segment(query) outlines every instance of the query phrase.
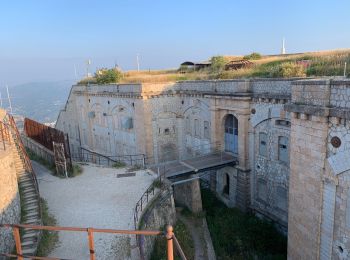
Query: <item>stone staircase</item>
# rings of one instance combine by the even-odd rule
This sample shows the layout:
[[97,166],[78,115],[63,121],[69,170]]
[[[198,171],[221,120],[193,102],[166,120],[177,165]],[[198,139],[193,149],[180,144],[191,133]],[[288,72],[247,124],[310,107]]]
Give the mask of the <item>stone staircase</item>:
[[[39,190],[35,174],[32,168],[30,160],[26,152],[17,129],[14,122],[9,122],[10,127],[12,150],[17,176],[20,195],[22,222],[21,224],[42,225],[40,199]],[[21,229],[22,255],[35,255],[40,237],[40,231],[27,229]]]

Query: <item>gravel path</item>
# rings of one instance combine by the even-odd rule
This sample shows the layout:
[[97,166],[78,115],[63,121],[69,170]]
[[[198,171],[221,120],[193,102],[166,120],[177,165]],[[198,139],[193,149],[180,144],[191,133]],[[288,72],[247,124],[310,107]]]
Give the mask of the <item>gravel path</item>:
[[[83,166],[84,170],[82,174],[76,177],[68,179],[63,179],[50,175],[47,169],[35,162],[33,162],[34,169],[38,176],[41,196],[48,202],[49,210],[57,219],[58,225],[63,226],[93,227],[98,228],[123,229],[133,229],[133,208],[143,193],[153,181],[155,176],[150,174],[145,171],[137,171],[136,176],[130,177],[116,178],[116,175],[125,173],[126,169],[115,169],[98,167],[90,165]],[[87,233],[83,232],[79,233],[75,232],[59,232],[59,243],[57,247],[49,256],[62,258],[75,259],[89,259],[89,255]],[[94,237],[95,245],[95,250],[97,259],[125,259],[130,252],[130,238],[118,235],[95,233]]]

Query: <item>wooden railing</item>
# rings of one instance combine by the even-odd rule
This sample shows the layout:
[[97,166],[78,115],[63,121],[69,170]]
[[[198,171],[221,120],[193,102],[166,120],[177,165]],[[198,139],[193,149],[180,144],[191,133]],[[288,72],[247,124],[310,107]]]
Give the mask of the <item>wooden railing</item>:
[[8,125],[0,121],[0,132],[1,144],[0,148],[4,150],[5,150],[11,146],[11,142],[10,133]]
[[24,255],[22,252],[22,247],[20,235],[20,229],[42,230],[57,231],[85,232],[87,232],[88,242],[89,248],[90,260],[96,260],[94,241],[94,233],[126,234],[129,235],[143,235],[152,236],[165,235],[167,242],[167,260],[173,260],[174,258],[173,241],[175,241],[175,245],[182,259],[187,260],[174,234],[172,226],[168,226],[165,232],[160,231],[138,230],[123,230],[107,229],[91,228],[69,227],[47,226],[42,226],[19,224],[0,224],[0,227],[5,228],[11,228],[14,238],[16,246],[16,254],[12,253],[12,254],[0,252],[0,256],[11,257],[11,258],[15,257],[19,260],[30,259],[45,259],[47,260],[58,259],[60,258],[38,257],[39,256]]

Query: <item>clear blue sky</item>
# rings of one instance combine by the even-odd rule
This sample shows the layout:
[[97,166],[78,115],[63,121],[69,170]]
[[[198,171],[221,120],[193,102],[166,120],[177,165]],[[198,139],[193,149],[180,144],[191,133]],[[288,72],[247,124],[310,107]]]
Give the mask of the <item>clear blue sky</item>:
[[93,61],[92,68],[101,67],[112,67],[116,61],[125,70],[136,69],[136,53],[140,54],[141,69],[153,69],[177,67],[183,60],[204,60],[211,56],[221,54],[245,54],[255,51],[265,54],[279,53],[281,46],[281,39],[285,36],[287,53],[350,47],[350,1],[346,0],[215,0],[210,1],[202,0],[110,0],[83,1],[77,0],[21,0],[2,1],[0,9],[0,84],[16,84],[31,81],[74,79],[74,63],[80,76],[85,70],[84,61],[89,58]]

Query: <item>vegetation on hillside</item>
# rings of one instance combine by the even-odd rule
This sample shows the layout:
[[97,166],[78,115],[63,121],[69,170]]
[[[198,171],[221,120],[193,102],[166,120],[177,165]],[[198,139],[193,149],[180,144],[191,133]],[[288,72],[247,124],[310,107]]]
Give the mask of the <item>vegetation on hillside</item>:
[[228,208],[220,201],[219,201],[211,191],[203,188],[202,193],[203,208],[206,212],[206,217],[214,248],[218,259],[226,260],[231,259],[286,259],[287,249],[287,238],[278,232],[275,228],[272,223],[260,219],[250,214],[245,214],[234,208]]
[[[174,233],[185,255],[188,260],[194,259],[194,243],[191,236],[184,223],[179,220],[178,219],[174,228]],[[155,241],[154,247],[150,258],[152,260],[166,260],[167,248],[167,242],[165,237],[163,236],[158,236]],[[174,259],[177,260],[181,260],[180,256],[176,255],[175,255]],[[173,250],[176,252],[176,249]]]
[[262,58],[262,55],[260,53],[254,52],[248,55],[246,55],[242,58],[244,59],[247,60],[258,60]]
[[[208,68],[197,70],[183,68],[170,70],[152,70],[120,72],[117,77],[111,77],[108,73],[104,75],[105,79],[102,80],[95,77],[82,80],[80,83],[85,85],[88,81],[91,84],[96,83],[103,84],[103,82],[110,83],[114,82],[125,83],[153,83],[170,82],[188,80],[228,79],[247,78],[261,77],[266,78],[283,77],[287,78],[292,77],[297,77],[342,76],[344,72],[344,65],[347,61],[347,65],[346,75],[350,76],[350,50],[339,50],[337,51],[330,51],[283,55],[276,55],[264,56],[255,52],[245,56],[215,56],[211,58],[212,66]],[[247,59],[253,62],[253,66],[236,70],[232,70],[228,71],[224,70],[225,64],[231,60],[240,60]]]
[[[57,231],[53,231],[43,230],[39,245],[38,244],[37,255],[43,257],[48,255],[56,246],[58,242],[58,235]],[[42,217],[43,225],[48,226],[56,226],[57,222],[55,218],[49,211],[48,205],[46,201],[42,198],[41,197],[41,201]]]

